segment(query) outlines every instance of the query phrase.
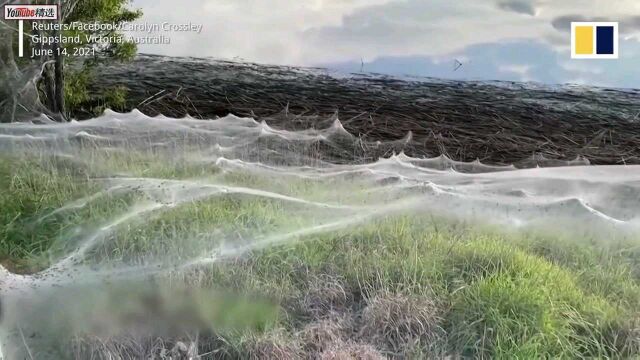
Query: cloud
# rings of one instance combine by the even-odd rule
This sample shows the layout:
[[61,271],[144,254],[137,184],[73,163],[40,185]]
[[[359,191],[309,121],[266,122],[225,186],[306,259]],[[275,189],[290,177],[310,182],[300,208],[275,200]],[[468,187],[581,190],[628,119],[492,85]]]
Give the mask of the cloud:
[[[640,37],[640,0],[489,0],[485,1],[471,0],[274,0],[192,0],[179,5],[170,0],[134,0],[134,5],[144,9],[144,22],[196,23],[205,25],[202,33],[170,33],[171,45],[140,45],[140,51],[178,56],[209,56],[221,58],[239,58],[262,63],[308,65],[360,62],[361,57],[368,62],[383,58],[427,58],[445,64],[449,71],[452,54],[461,54],[484,44],[504,44],[507,50],[513,42],[528,43],[529,51],[522,47],[513,50],[529,54],[527,58],[505,63],[498,58],[491,58],[494,62],[502,64],[526,64],[532,66],[528,76],[543,81],[554,81],[558,76],[546,77],[538,68],[553,55],[567,61],[570,40],[566,32],[571,21],[596,19],[620,21],[623,39],[637,42]],[[539,44],[552,54],[544,58],[529,50],[534,49],[540,50]],[[496,69],[496,76],[518,75],[512,72],[499,73]],[[486,52],[477,56],[491,56],[492,52]],[[629,49],[621,48],[621,53],[629,53]],[[514,56],[506,52],[503,57]]]
[[499,10],[493,2],[479,1],[465,1],[453,2],[449,0],[408,0],[392,2],[374,7],[362,8],[344,17],[339,25],[311,28],[304,33],[307,45],[316,48],[322,48],[323,44],[332,46],[330,52],[313,53],[313,57],[325,62],[328,54],[336,60],[343,60],[362,57],[369,59],[379,56],[421,55],[440,55],[449,53],[474,44],[524,38],[544,32],[548,25],[544,20],[538,20],[523,22],[521,15]]
[[497,0],[484,1],[470,0],[302,0],[293,2],[289,0],[191,0],[179,6],[172,0],[134,0],[133,4],[144,9],[143,22],[192,22],[204,25],[203,34],[171,33],[171,45],[145,45],[140,47],[141,51],[173,55],[210,56],[229,58],[238,57],[253,61],[271,63],[309,65],[317,63],[389,56],[425,55],[434,56],[446,54],[476,44],[513,40],[521,38],[543,40],[559,48],[566,42],[556,29],[566,29],[566,23],[578,15],[582,19],[624,19],[620,30],[628,36],[627,29],[638,28],[640,13],[640,1],[634,0]]
[[[307,64],[311,63],[303,35],[304,31],[310,28],[339,25],[343,18],[360,9],[387,3],[393,0],[308,0],[300,1],[280,0],[190,0],[179,3],[173,0],[134,0],[133,7],[143,9],[142,22],[160,23],[165,22],[203,24],[203,30],[201,34],[189,32],[173,32],[167,35],[171,40],[171,45],[141,45],[139,51],[166,55],[232,58],[237,57],[252,61],[281,64]],[[323,44],[321,51],[327,51],[327,44]]]
[[[422,76],[466,80],[490,80],[523,81],[556,82],[557,74],[560,69],[556,63],[557,53],[550,47],[540,42],[526,40],[499,43],[475,44],[450,55],[434,57],[428,56],[382,57],[364,64],[364,71],[411,76]],[[345,72],[359,71],[361,64],[354,62],[333,64],[324,64],[330,68]],[[464,65],[454,72],[453,62],[455,58],[460,60]],[[537,62],[532,64],[529,60],[533,57],[537,57]]]
[[499,72],[508,73],[512,74],[518,77],[517,79],[521,81],[530,81],[534,80],[530,77],[529,73],[533,65],[525,64],[498,64],[497,68]]
[[518,13],[523,14],[534,16],[536,15],[536,9],[534,5],[531,1],[519,0],[508,0],[504,1],[500,1],[497,6],[501,9]]
[[[386,74],[443,78],[463,80],[531,81],[552,84],[575,83],[614,87],[640,88],[640,73],[635,72],[637,57],[640,53],[640,42],[621,40],[621,49],[625,49],[619,60],[572,60],[568,50],[559,52],[550,45],[540,41],[521,40],[508,42],[476,44],[444,57],[421,56],[381,57],[364,64],[364,71]],[[360,70],[361,62],[342,62],[342,63],[323,64],[332,69],[343,72],[356,72]],[[463,65],[458,71],[453,71],[453,59],[462,59]]]
[[453,2],[449,0],[405,0],[389,2],[375,6],[362,7],[344,16],[338,25],[311,27],[304,32],[305,46],[323,50],[323,44],[332,46],[330,51],[307,51],[310,56],[323,63],[329,55],[336,61],[357,58],[371,59],[378,56],[423,55],[439,55],[449,53],[475,44],[523,39],[541,40],[551,45],[559,51],[565,50],[571,43],[563,33],[573,20],[606,20],[621,21],[621,34],[630,35],[640,30],[640,0],[617,0],[614,4],[607,0],[505,0],[484,1],[460,0]]
[[571,15],[565,15],[554,18],[551,22],[552,26],[557,30],[564,32],[571,32],[571,22],[608,22],[610,21],[619,22],[620,26],[619,30],[623,34],[630,34],[640,31],[640,15],[636,16],[612,17],[587,17],[576,14]]

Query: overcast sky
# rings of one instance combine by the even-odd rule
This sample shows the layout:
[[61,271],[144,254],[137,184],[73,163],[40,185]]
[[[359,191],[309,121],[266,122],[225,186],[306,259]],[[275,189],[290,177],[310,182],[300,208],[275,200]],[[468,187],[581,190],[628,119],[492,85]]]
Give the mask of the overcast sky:
[[[362,58],[365,63],[364,70],[399,75],[410,75],[468,79],[534,81],[549,83],[573,83],[640,88],[640,0],[340,0],[165,0],[134,0],[133,6],[143,9],[144,15],[142,21],[204,24],[201,34],[192,32],[170,33],[171,45],[141,45],[140,52],[179,56],[207,56],[230,59],[237,58],[260,63],[323,66],[344,71],[360,71]],[[570,60],[570,21],[620,21],[620,60]],[[453,59],[459,59],[464,65],[457,71],[453,71]]]

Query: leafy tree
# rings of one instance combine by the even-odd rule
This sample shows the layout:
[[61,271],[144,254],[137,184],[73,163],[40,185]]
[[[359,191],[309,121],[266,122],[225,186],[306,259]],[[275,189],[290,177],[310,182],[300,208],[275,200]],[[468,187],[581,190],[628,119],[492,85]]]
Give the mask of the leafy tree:
[[[42,70],[42,75],[37,84],[38,93],[42,103],[51,116],[62,120],[70,113],[82,112],[92,114],[100,112],[106,107],[123,107],[126,89],[121,87],[110,89],[101,94],[90,94],[87,87],[92,80],[95,67],[101,63],[130,60],[135,56],[137,49],[135,43],[126,39],[120,30],[98,30],[92,31],[72,29],[43,31],[33,30],[30,21],[24,27],[27,38],[32,36],[79,37],[80,43],[71,42],[49,45],[53,52],[53,56],[43,56],[39,59],[29,59],[30,63],[22,59],[16,59],[11,53],[16,54],[15,49],[0,51],[0,55],[14,58],[19,69],[37,63]],[[65,24],[79,23],[90,24],[114,24],[121,25],[126,22],[134,21],[142,15],[141,10],[129,10],[130,0],[35,0],[30,4],[56,4],[60,6],[60,23]],[[42,48],[46,45],[27,42],[26,46]],[[77,53],[83,54],[86,56],[72,56]],[[17,44],[13,43],[12,47],[17,48]],[[13,78],[21,77],[14,74]],[[18,1],[9,1],[10,4]]]

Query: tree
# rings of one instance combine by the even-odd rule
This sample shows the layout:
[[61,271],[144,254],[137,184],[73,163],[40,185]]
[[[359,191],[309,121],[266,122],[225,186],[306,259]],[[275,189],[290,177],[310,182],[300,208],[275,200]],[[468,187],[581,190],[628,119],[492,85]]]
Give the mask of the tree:
[[[60,11],[60,24],[115,24],[107,30],[88,30],[77,27],[39,31],[33,30],[30,22],[24,26],[25,38],[34,37],[50,37],[81,40],[77,42],[56,43],[49,45],[54,54],[27,61],[14,58],[16,42],[10,41],[7,49],[0,49],[0,57],[13,59],[0,65],[9,69],[13,63],[20,70],[32,68],[36,65],[41,69],[40,77],[35,82],[39,99],[44,108],[43,112],[58,120],[66,119],[71,112],[82,111],[90,113],[100,112],[106,106],[114,106],[123,105],[123,88],[107,89],[103,94],[90,94],[87,89],[96,66],[106,62],[131,60],[136,54],[136,44],[124,38],[124,34],[118,30],[118,26],[135,20],[142,15],[141,11],[128,9],[129,0],[36,0],[28,3],[47,5],[58,4]],[[0,74],[7,79],[22,78],[21,74],[8,73]],[[5,29],[0,35],[11,37],[10,25],[5,24]],[[31,47],[45,48],[45,45],[28,42]],[[14,95],[14,107],[18,101]],[[8,107],[13,104],[3,104]],[[73,56],[79,54],[85,56]]]
[[[88,109],[88,111],[101,112],[104,107],[110,105],[114,106],[123,105],[120,100],[124,99],[121,93],[124,89],[120,88],[108,89],[105,93],[95,96],[90,96],[86,90],[87,84],[90,80],[93,67],[103,62],[114,61],[125,61],[130,60],[136,55],[136,46],[133,42],[125,40],[123,34],[116,30],[105,30],[101,31],[73,31],[62,35],[74,36],[78,35],[84,44],[69,44],[69,52],[79,48],[92,49],[95,55],[84,59],[84,63],[75,70],[65,72],[69,78],[65,83],[65,101],[73,108],[79,108],[85,104],[98,109]],[[69,11],[64,20],[68,23],[77,22],[81,23],[122,24],[136,20],[142,15],[141,11],[127,9],[129,0],[76,0],[74,4],[68,5]],[[102,42],[98,39],[110,39]]]

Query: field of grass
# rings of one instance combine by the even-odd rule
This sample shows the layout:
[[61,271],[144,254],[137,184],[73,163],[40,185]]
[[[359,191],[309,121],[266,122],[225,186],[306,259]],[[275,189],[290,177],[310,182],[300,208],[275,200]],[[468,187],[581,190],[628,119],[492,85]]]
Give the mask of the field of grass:
[[[420,214],[408,213],[372,219],[330,231],[305,233],[267,246],[249,246],[248,251],[163,276],[167,283],[215,289],[262,299],[277,308],[276,315],[249,327],[224,329],[214,322],[199,330],[197,341],[153,337],[137,341],[82,338],[73,351],[79,357],[138,356],[171,352],[199,354],[206,358],[290,359],[295,358],[343,359],[420,358],[626,358],[640,356],[640,284],[639,243],[633,239],[575,238],[540,230],[515,231]],[[152,185],[162,191],[170,180],[191,180],[261,189],[310,199],[330,197],[330,186],[304,180],[284,184],[272,179],[181,162],[127,154],[87,162],[28,156],[1,156],[0,164],[0,264],[14,272],[28,274],[43,270],[75,248],[87,230],[101,226],[136,204],[160,198],[148,188],[140,189],[133,185],[122,192],[105,192],[100,178],[115,168],[128,176],[164,180]],[[157,213],[145,214],[115,227],[83,260],[88,263],[141,263],[150,257],[172,264],[183,264],[222,244],[215,235],[240,243],[257,234],[278,234],[314,225],[320,211],[308,212],[305,207],[279,199],[230,193],[177,203]],[[256,315],[243,306],[242,313],[230,303],[227,320]],[[91,201],[81,201],[60,211],[61,207],[92,196]]]

